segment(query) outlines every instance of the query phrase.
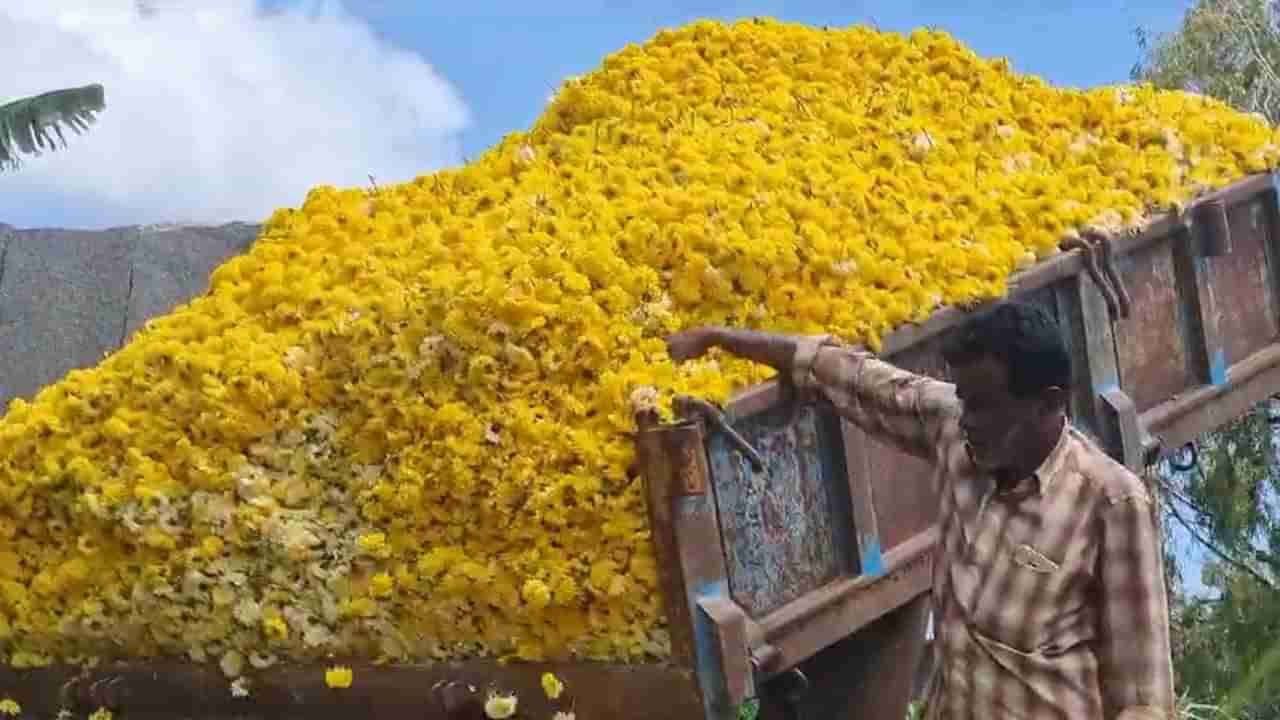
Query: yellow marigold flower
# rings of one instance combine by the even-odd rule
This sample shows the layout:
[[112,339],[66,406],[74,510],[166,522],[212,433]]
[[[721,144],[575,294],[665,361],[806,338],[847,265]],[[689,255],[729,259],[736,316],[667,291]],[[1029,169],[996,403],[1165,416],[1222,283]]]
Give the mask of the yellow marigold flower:
[[11,699],[7,698],[0,700],[0,714],[3,714],[11,716],[18,716],[21,712],[21,707],[19,703]]
[[521,590],[521,595],[527,603],[537,609],[541,609],[545,608],[550,604],[552,597],[552,592],[545,582],[537,579],[529,579],[524,584]]
[[367,597],[357,597],[344,600],[341,609],[341,613],[346,616],[363,617],[369,617],[376,609],[375,603]]
[[558,699],[564,690],[564,684],[554,674],[547,672],[541,676],[541,685],[548,698],[553,699]]
[[375,597],[382,598],[389,597],[394,590],[395,585],[395,581],[388,573],[378,573],[370,580],[370,592]]
[[266,635],[269,639],[276,640],[282,640],[288,637],[288,626],[284,618],[279,616],[264,618],[263,623],[263,628]]
[[205,556],[211,558],[219,556],[222,552],[225,545],[221,538],[214,536],[210,536],[203,539],[201,543],[201,549]]
[[361,551],[371,556],[381,558],[389,557],[390,549],[386,542],[386,534],[379,532],[362,535],[358,538],[357,543]]
[[328,687],[333,688],[347,688],[351,687],[353,680],[353,673],[351,668],[343,666],[336,666],[328,669],[325,674],[325,682]]
[[493,720],[500,720],[513,717],[517,712],[518,700],[515,694],[492,692],[487,698],[484,705],[485,716]]

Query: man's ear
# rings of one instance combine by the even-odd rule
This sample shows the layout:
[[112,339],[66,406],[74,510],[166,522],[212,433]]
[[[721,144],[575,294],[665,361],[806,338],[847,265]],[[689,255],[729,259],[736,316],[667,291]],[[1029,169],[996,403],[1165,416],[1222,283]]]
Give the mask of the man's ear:
[[1044,405],[1045,412],[1067,411],[1069,409],[1070,395],[1068,390],[1059,386],[1051,386],[1043,391],[1041,395]]

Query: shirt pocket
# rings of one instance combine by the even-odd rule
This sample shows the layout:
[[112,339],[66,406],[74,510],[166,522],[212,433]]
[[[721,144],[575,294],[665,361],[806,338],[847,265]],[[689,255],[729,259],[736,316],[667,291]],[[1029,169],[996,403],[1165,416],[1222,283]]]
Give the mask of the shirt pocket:
[[1048,549],[1020,539],[1009,538],[999,544],[985,572],[975,616],[977,630],[990,639],[1020,652],[1035,653],[1046,640],[1062,607],[1068,581],[1068,573],[1060,559],[1055,557]]

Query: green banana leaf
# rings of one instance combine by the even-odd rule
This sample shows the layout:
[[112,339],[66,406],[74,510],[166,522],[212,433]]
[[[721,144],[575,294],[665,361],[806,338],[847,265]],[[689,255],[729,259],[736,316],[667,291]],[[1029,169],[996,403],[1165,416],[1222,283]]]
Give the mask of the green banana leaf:
[[104,89],[99,83],[82,87],[57,90],[9,102],[0,106],[0,171],[16,169],[20,164],[20,155],[38,156],[45,150],[52,151],[56,149],[55,138],[65,148],[66,139],[63,133],[63,126],[69,127],[78,134],[83,134],[96,119],[95,114],[105,108]]

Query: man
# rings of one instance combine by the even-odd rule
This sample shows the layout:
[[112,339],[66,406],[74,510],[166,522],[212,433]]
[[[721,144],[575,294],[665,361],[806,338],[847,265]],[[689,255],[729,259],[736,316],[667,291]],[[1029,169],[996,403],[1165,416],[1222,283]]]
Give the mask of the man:
[[1071,375],[1069,354],[1052,318],[1035,306],[1004,302],[958,330],[942,353],[953,383],[907,372],[858,349],[833,344],[828,338],[803,338],[718,328],[699,328],[668,337],[668,350],[677,362],[698,357],[715,348],[773,367],[800,390],[830,402],[844,418],[899,449],[933,462],[940,528],[932,590],[937,631],[935,676],[929,692],[927,717],[937,720],[1094,720],[1173,720],[1174,706],[1167,610],[1160,544],[1144,483],[1074,428],[1066,419]]

